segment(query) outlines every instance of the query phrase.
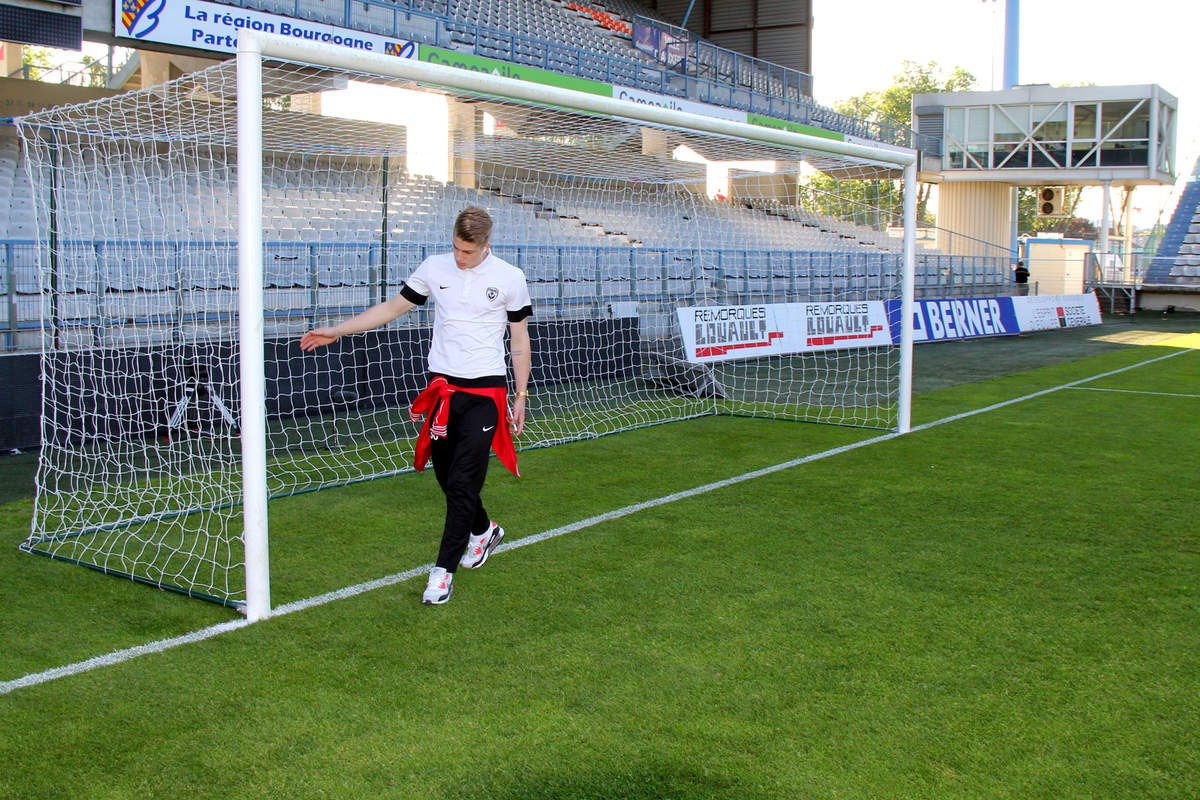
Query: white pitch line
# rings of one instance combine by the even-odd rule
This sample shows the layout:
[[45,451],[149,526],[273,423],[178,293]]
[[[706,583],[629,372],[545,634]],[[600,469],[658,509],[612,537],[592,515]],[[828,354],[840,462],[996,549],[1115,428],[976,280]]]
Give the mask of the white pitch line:
[[971,411],[965,412],[911,428],[913,432],[927,429],[1040,397],[1066,389],[1070,389],[1087,383],[1178,356],[1183,354],[1198,351],[1189,349],[1176,351],[1165,355],[1082,379],[1001,402]]
[[1173,393],[1165,392],[1155,392],[1139,390],[1078,386],[1076,387],[1069,387],[1075,390],[1086,391],[1120,393],[1127,393],[1143,395],[1200,399],[1200,394]]
[[0,694],[6,694],[17,689],[36,685],[60,678],[80,674],[97,668],[115,665],[143,655],[162,652],[183,645],[202,641],[230,631],[239,629],[251,624],[245,619],[237,619],[178,636],[111,652],[107,654],[42,672],[29,674],[19,679],[0,683]]
[[[500,545],[494,552],[503,552],[533,544],[680,500],[692,497],[791,468],[897,438],[902,434],[888,433],[685,490],[627,506]],[[0,683],[0,695],[50,681],[125,662],[143,656],[206,640],[251,625],[244,619],[237,619],[178,636],[115,651],[103,655]],[[271,616],[276,617],[309,609],[403,582],[427,573],[433,565],[427,564],[397,573],[283,605],[272,610]],[[1181,350],[1166,355],[1062,385],[913,427],[914,433],[1019,403],[1180,355],[1194,350]]]

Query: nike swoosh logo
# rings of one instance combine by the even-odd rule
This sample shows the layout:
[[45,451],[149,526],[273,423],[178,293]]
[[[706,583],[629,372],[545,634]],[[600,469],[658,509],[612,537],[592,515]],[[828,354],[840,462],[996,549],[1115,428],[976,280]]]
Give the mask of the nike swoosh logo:
[[483,427],[483,431],[486,432],[491,430],[496,427],[494,425],[492,426]]
[[444,285],[439,285],[440,290],[441,289],[444,289],[449,288],[448,286]]

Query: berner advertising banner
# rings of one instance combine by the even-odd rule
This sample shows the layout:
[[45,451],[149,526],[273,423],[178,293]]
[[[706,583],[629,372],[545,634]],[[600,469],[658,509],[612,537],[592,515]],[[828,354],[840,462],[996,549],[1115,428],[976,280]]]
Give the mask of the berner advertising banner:
[[[1092,293],[1075,295],[1052,295],[1017,297],[923,299],[914,301],[914,343],[1007,335],[1066,327],[1077,327],[1101,324],[1101,319],[1097,297]],[[898,301],[888,301],[898,309]],[[898,330],[892,333],[898,342]]]
[[923,299],[914,301],[914,342],[938,341],[1004,335],[1014,335],[1021,332],[1013,306],[1013,297],[990,297],[984,298]]
[[415,58],[417,49],[414,42],[201,0],[115,0],[114,33],[119,37],[228,53],[236,53],[238,30],[245,29],[274,33],[307,41],[318,42],[405,58]]
[[677,311],[687,360],[698,363],[752,358],[762,356],[892,344],[892,336],[885,305],[881,300],[831,303],[799,303],[726,306],[680,307]]

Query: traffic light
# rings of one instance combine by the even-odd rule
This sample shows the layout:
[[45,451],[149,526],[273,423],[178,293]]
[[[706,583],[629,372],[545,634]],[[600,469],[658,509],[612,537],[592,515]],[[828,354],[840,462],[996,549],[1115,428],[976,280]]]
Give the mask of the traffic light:
[[1067,216],[1064,209],[1064,196],[1065,192],[1063,187],[1042,186],[1037,188],[1037,197],[1036,216],[1046,218],[1061,218]]

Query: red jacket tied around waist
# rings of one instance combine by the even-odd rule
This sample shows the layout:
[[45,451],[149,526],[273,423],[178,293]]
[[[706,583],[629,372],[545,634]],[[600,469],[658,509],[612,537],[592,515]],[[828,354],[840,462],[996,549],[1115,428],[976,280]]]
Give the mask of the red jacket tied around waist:
[[418,471],[423,471],[429,460],[433,439],[444,438],[447,434],[450,398],[453,393],[460,392],[492,398],[497,407],[498,421],[493,435],[492,448],[498,459],[510,472],[519,477],[516,452],[510,429],[510,422],[507,407],[507,391],[505,387],[480,388],[470,388],[454,386],[443,377],[439,376],[434,378],[412,403],[410,417],[413,422],[418,422],[423,415],[424,421],[417,442],[414,455],[414,468]]

